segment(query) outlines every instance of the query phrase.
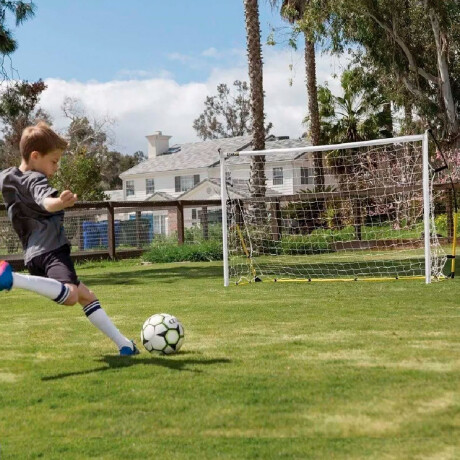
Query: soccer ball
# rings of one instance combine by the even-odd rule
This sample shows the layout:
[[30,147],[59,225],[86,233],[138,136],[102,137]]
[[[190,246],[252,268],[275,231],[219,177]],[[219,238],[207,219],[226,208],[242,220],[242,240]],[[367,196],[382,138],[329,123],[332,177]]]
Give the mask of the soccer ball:
[[164,313],[160,313],[150,317],[144,322],[141,333],[141,340],[146,350],[153,354],[167,355],[175,353],[180,349],[184,341],[184,328],[178,319],[171,315]]

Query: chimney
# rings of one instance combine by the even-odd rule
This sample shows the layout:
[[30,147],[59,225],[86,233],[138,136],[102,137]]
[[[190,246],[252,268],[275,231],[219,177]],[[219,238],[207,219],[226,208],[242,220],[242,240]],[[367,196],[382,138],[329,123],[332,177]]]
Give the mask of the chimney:
[[155,131],[152,135],[146,136],[148,143],[148,159],[154,158],[167,152],[169,148],[169,139],[173,136],[162,135],[162,131]]

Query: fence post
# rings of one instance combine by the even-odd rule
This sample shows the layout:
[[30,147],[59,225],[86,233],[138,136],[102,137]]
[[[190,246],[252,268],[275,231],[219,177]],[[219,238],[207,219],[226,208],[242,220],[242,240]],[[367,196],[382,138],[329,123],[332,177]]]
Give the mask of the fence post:
[[140,234],[141,232],[141,218],[142,214],[141,211],[136,211],[135,215],[136,229],[136,247],[141,249],[142,247]]
[[200,218],[203,234],[203,239],[208,241],[209,237],[208,214],[208,210],[207,206],[203,206],[201,212],[201,214]]
[[182,205],[183,204],[178,203],[177,208],[177,224],[178,240],[178,244],[183,246],[184,242],[184,209]]
[[113,260],[116,258],[115,229],[114,220],[115,222],[114,215],[114,208],[111,202],[108,202],[107,210],[108,230],[108,248],[109,258]]

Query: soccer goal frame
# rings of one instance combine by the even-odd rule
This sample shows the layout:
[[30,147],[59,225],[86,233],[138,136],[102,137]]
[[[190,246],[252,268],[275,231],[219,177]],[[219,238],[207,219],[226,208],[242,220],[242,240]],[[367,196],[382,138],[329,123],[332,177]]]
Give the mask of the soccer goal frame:
[[[368,141],[316,146],[306,146],[283,149],[270,149],[258,151],[245,150],[234,152],[219,152],[220,160],[223,254],[224,286],[230,286],[231,248],[229,248],[229,229],[235,234],[235,238],[238,242],[240,255],[246,260],[247,275],[235,280],[235,284],[264,280],[281,281],[347,281],[396,279],[407,278],[423,278],[428,285],[432,280],[443,278],[442,271],[446,258],[438,241],[434,221],[433,186],[434,170],[429,163],[429,146],[428,131],[423,134],[406,136]],[[409,145],[417,145],[417,162],[418,179],[416,183],[387,185],[384,181],[382,186],[373,188],[373,197],[384,193],[400,195],[415,190],[421,195],[417,202],[420,207],[419,227],[423,224],[423,246],[419,240],[419,251],[423,250],[424,265],[420,262],[420,273],[406,275],[395,272],[385,276],[359,276],[355,275],[323,278],[306,274],[299,277],[295,276],[284,278],[282,273],[269,277],[264,277],[258,266],[257,257],[254,257],[250,231],[244,230],[248,223],[243,220],[235,225],[232,207],[237,200],[233,197],[234,191],[228,178],[232,159],[238,158],[248,163],[252,156],[264,157],[268,161],[282,154],[299,154],[304,158],[321,152],[323,162],[327,156],[345,151],[363,151],[405,147]],[[315,192],[308,196],[309,201],[313,197],[319,200],[336,198],[343,194],[343,200],[357,198],[369,199],[364,186],[350,191],[350,184],[354,186],[351,180],[346,192],[337,191]],[[275,202],[274,197],[258,199],[249,195],[245,200],[251,202]],[[433,251],[434,247],[436,259],[433,266]],[[248,179],[245,188],[249,190]],[[271,214],[277,214],[275,209]],[[287,197],[281,196],[282,201]],[[385,174],[392,174],[388,170]],[[393,158],[398,158],[394,153]],[[310,256],[306,254],[306,259]]]

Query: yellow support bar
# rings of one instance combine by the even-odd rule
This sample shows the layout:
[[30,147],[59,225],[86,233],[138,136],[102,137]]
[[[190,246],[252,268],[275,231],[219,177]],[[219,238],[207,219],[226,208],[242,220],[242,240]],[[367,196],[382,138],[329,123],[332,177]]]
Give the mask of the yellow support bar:
[[253,265],[252,258],[250,255],[245,243],[244,240],[241,230],[238,224],[236,224],[236,229],[239,236],[242,247],[244,252],[246,256],[249,260],[250,267],[252,275],[253,275],[254,281],[261,281],[257,276]]
[[457,236],[456,232],[458,219],[458,212],[454,212],[453,227],[453,232],[452,249],[451,270],[450,277],[454,279],[455,273],[455,268],[456,248]]

